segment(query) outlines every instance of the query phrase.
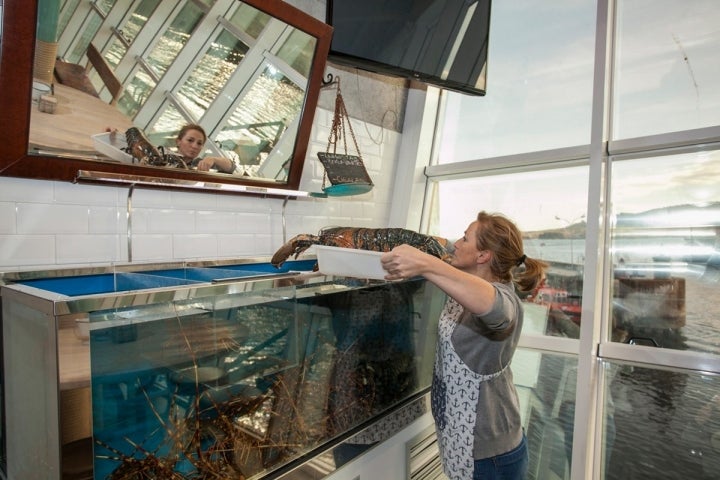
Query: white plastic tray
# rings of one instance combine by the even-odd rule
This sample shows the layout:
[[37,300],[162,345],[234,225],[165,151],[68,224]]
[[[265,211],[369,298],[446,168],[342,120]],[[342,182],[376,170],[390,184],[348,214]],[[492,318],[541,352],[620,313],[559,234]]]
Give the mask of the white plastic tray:
[[380,260],[382,252],[369,251],[365,250],[315,245],[318,264],[318,270],[325,275],[331,275],[373,279],[377,279],[382,280],[388,273],[382,268]]
[[94,149],[112,159],[125,163],[133,163],[133,156],[127,153],[123,149],[127,148],[127,144],[124,133],[118,132],[113,133],[109,132],[98,134],[91,136],[93,141]]

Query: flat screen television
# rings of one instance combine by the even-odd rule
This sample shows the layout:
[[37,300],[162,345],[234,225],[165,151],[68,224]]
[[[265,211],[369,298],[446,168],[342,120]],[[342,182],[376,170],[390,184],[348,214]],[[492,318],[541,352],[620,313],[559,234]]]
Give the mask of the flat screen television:
[[351,66],[369,71],[414,79],[451,90],[473,95],[486,95],[487,63],[491,0],[327,0],[327,23],[334,27],[329,56],[329,60],[340,65]]

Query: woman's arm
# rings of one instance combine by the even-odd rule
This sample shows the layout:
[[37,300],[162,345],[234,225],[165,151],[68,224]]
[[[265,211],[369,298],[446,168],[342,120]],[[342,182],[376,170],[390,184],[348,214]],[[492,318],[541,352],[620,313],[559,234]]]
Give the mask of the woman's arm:
[[496,292],[494,286],[489,282],[475,275],[465,272],[438,258],[428,254],[408,245],[401,245],[382,255],[381,260],[383,268],[387,271],[386,280],[398,280],[420,275],[436,285],[472,313],[479,315],[489,312],[494,305]]
[[201,171],[209,171],[211,168],[215,168],[219,171],[225,173],[233,173],[236,167],[233,161],[227,158],[223,157],[204,157],[197,165],[197,169]]

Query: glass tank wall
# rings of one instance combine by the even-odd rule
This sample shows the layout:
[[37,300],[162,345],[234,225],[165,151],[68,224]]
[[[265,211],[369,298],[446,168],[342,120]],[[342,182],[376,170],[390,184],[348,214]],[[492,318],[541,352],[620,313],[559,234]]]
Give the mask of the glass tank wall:
[[[421,409],[398,409],[425,393],[430,386],[436,320],[444,299],[442,292],[421,279],[393,283],[324,276],[310,271],[315,261],[288,262],[279,274],[266,264],[203,266],[164,266],[143,271],[88,271],[37,278],[18,278],[2,287],[5,370],[7,460],[10,478],[56,478],[84,472],[99,480],[144,472],[164,479],[274,477],[345,439],[343,446],[358,452],[390,436],[425,412]],[[365,427],[392,415],[394,428]],[[337,448],[336,464],[341,463],[342,451]]]

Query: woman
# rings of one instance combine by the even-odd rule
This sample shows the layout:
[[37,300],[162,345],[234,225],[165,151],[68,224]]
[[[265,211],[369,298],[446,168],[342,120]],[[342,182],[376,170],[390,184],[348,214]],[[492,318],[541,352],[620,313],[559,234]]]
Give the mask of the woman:
[[182,127],[177,136],[176,141],[177,150],[187,165],[196,167],[200,171],[208,171],[213,168],[222,173],[234,173],[237,167],[233,160],[223,157],[210,157],[198,158],[202,151],[207,138],[205,131],[200,125],[194,124],[189,124]]
[[547,264],[539,260],[528,258],[523,252],[521,233],[513,222],[501,215],[481,212],[456,243],[453,259],[448,263],[407,245],[398,246],[380,258],[387,273],[386,280],[397,280],[421,275],[444,291],[449,296],[440,318],[431,399],[441,457],[446,475],[452,480],[485,479],[524,479],[528,468],[527,444],[522,425],[518,398],[509,365],[517,345],[523,322],[523,307],[514,287],[528,293],[542,281]]

